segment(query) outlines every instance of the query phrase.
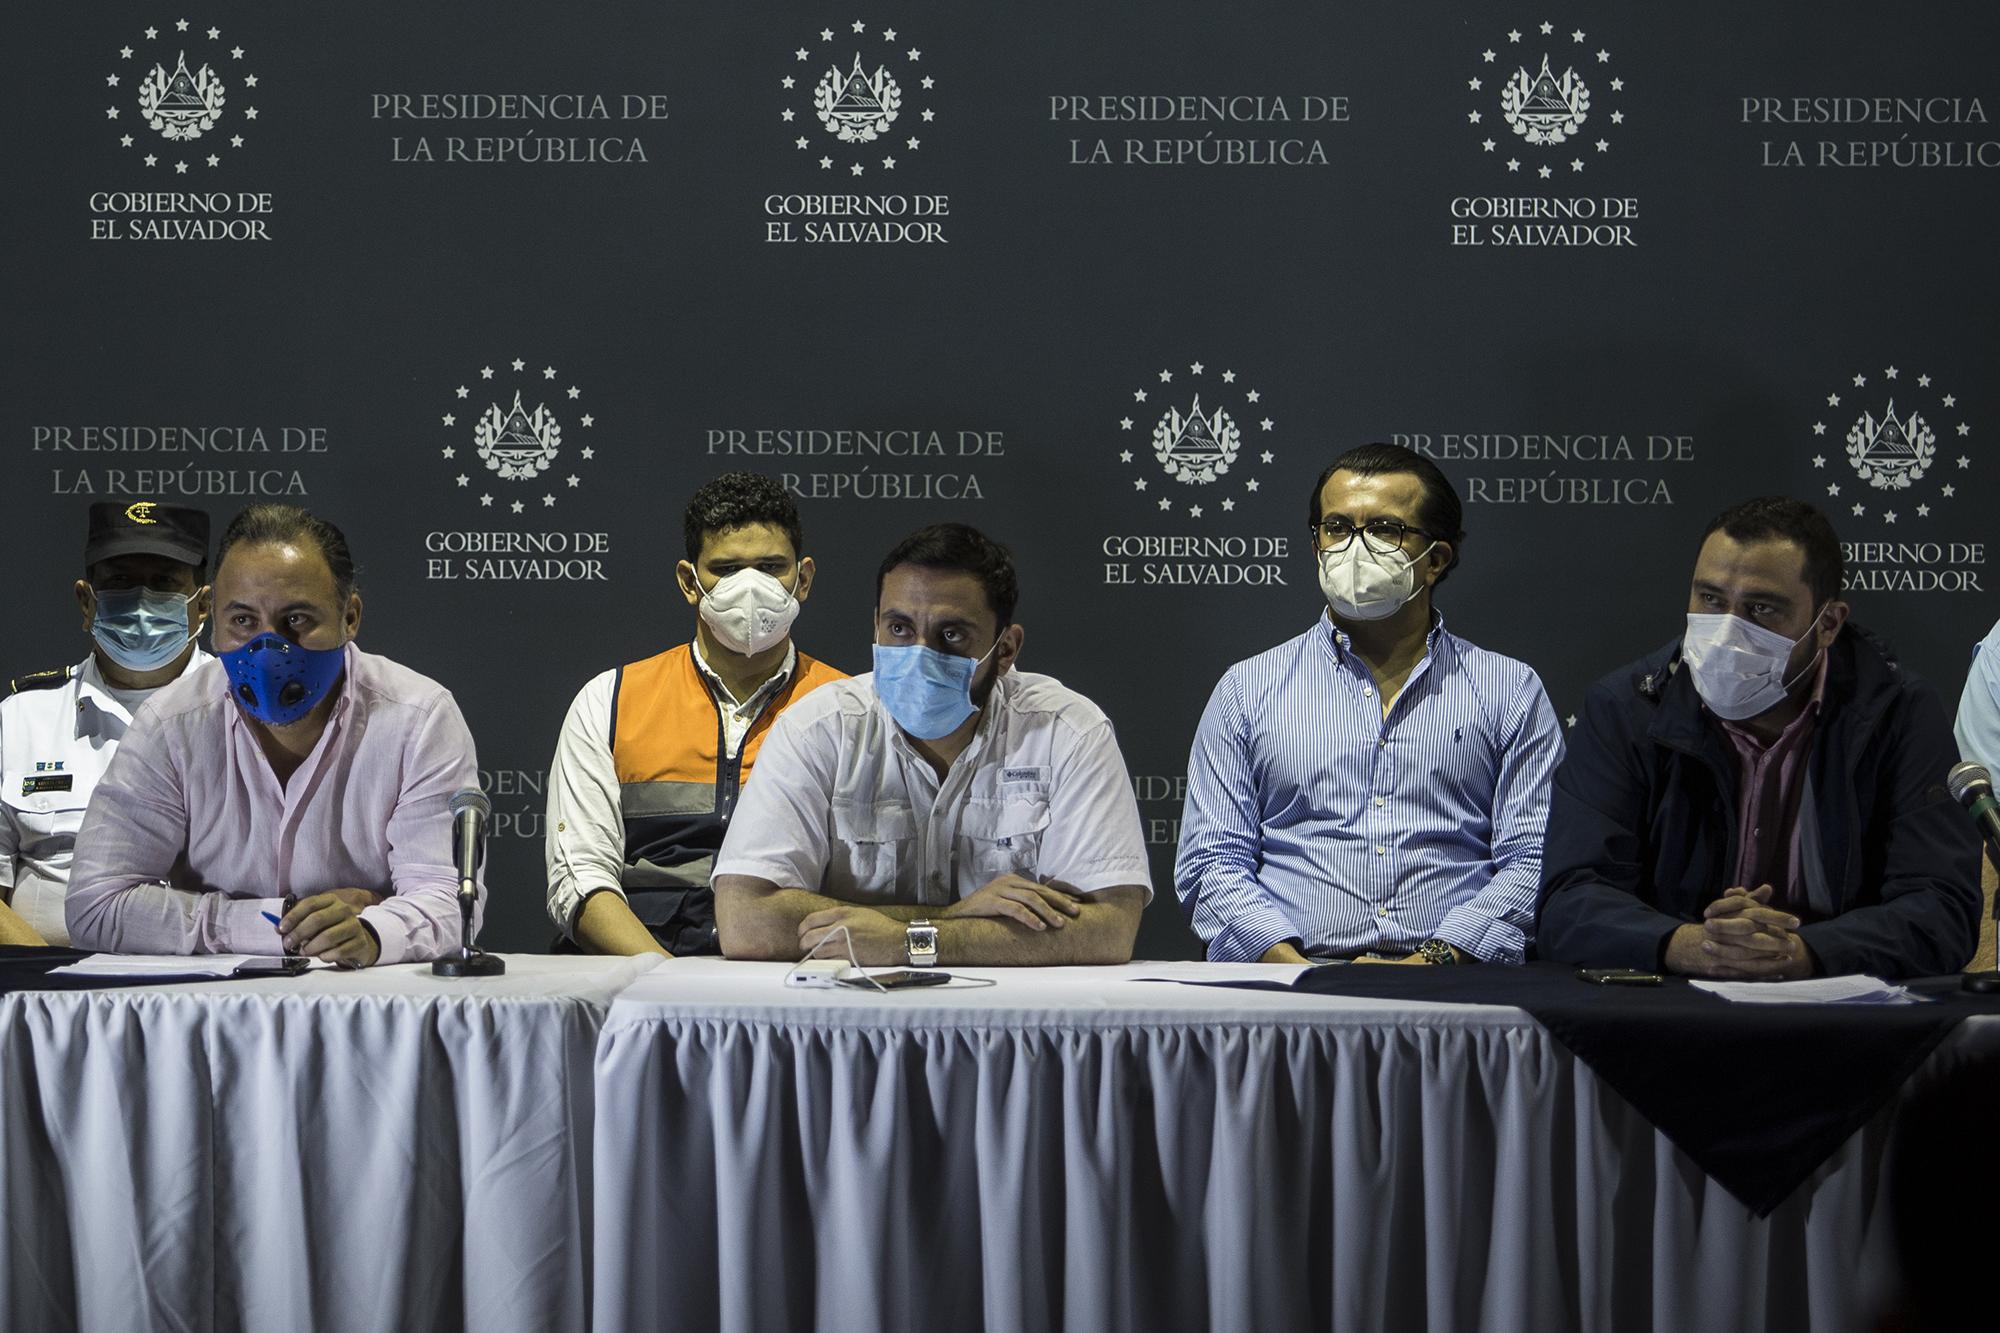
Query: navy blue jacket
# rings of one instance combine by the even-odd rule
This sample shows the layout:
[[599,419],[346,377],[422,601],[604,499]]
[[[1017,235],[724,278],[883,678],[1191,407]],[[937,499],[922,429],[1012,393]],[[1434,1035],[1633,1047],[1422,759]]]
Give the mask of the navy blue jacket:
[[[1948,716],[1933,688],[1901,668],[1884,643],[1849,623],[1831,645],[1824,701],[1808,763],[1809,787],[1800,818],[1814,820],[1817,836],[1804,840],[1815,910],[1802,911],[1802,934],[1824,973],[1903,977],[1946,973],[1963,968],[1977,946],[1981,847],[1976,827],[1943,785],[1958,756]],[[1733,747],[1702,707],[1675,641],[1593,685],[1555,778],[1544,856],[1537,943],[1539,956],[1578,965],[1658,969],[1670,935],[1729,887],[1738,855],[1738,769]]]

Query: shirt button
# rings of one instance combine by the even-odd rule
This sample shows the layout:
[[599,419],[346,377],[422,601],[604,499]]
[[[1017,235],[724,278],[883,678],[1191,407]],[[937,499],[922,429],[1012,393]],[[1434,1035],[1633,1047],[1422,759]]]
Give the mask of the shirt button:
[[1363,694],[1364,692],[1364,697],[1372,697],[1372,687],[1364,687]]
[[1386,848],[1381,845],[1377,845],[1375,849],[1377,855],[1384,855],[1386,852]]
[[1380,737],[1378,740],[1378,748],[1385,748],[1387,743],[1386,737]]
[[1378,907],[1375,914],[1379,917],[1386,917],[1388,913],[1387,907]]
[[1384,805],[1384,798],[1377,796],[1374,799],[1374,804],[1379,807]]

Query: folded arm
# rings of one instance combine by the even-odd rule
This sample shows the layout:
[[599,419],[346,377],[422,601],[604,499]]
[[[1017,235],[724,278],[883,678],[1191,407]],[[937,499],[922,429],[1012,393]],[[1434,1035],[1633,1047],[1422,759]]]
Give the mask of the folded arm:
[[1120,963],[1129,960],[1147,890],[1130,884],[1082,894],[1055,883],[1042,888],[1068,905],[1033,913],[1042,923],[1034,926],[997,907],[1000,900],[1019,902],[1026,892],[1017,876],[1002,877],[957,904],[944,908],[911,904],[861,905],[743,875],[720,875],[714,881],[718,927],[727,957],[794,962],[818,946],[816,957],[845,958],[851,945],[854,960],[867,967],[905,964],[907,922],[927,918],[938,928],[939,962],[946,967]]

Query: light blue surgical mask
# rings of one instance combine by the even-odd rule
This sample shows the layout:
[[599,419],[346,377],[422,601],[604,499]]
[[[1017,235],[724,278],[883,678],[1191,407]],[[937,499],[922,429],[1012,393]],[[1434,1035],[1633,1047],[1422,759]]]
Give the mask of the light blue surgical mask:
[[979,659],[944,653],[922,645],[873,646],[873,684],[875,692],[896,723],[910,736],[933,741],[948,735],[979,710],[971,698],[971,683],[979,668],[998,647],[997,639],[993,648]]
[[110,659],[125,670],[150,673],[172,662],[186,649],[191,637],[189,596],[143,588],[95,591],[95,606],[90,633]]

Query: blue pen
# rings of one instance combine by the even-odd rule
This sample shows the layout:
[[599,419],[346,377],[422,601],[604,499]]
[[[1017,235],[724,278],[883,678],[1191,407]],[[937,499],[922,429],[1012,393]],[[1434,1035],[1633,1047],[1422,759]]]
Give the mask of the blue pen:
[[274,928],[281,925],[281,918],[269,912],[265,911],[260,914],[273,924]]

